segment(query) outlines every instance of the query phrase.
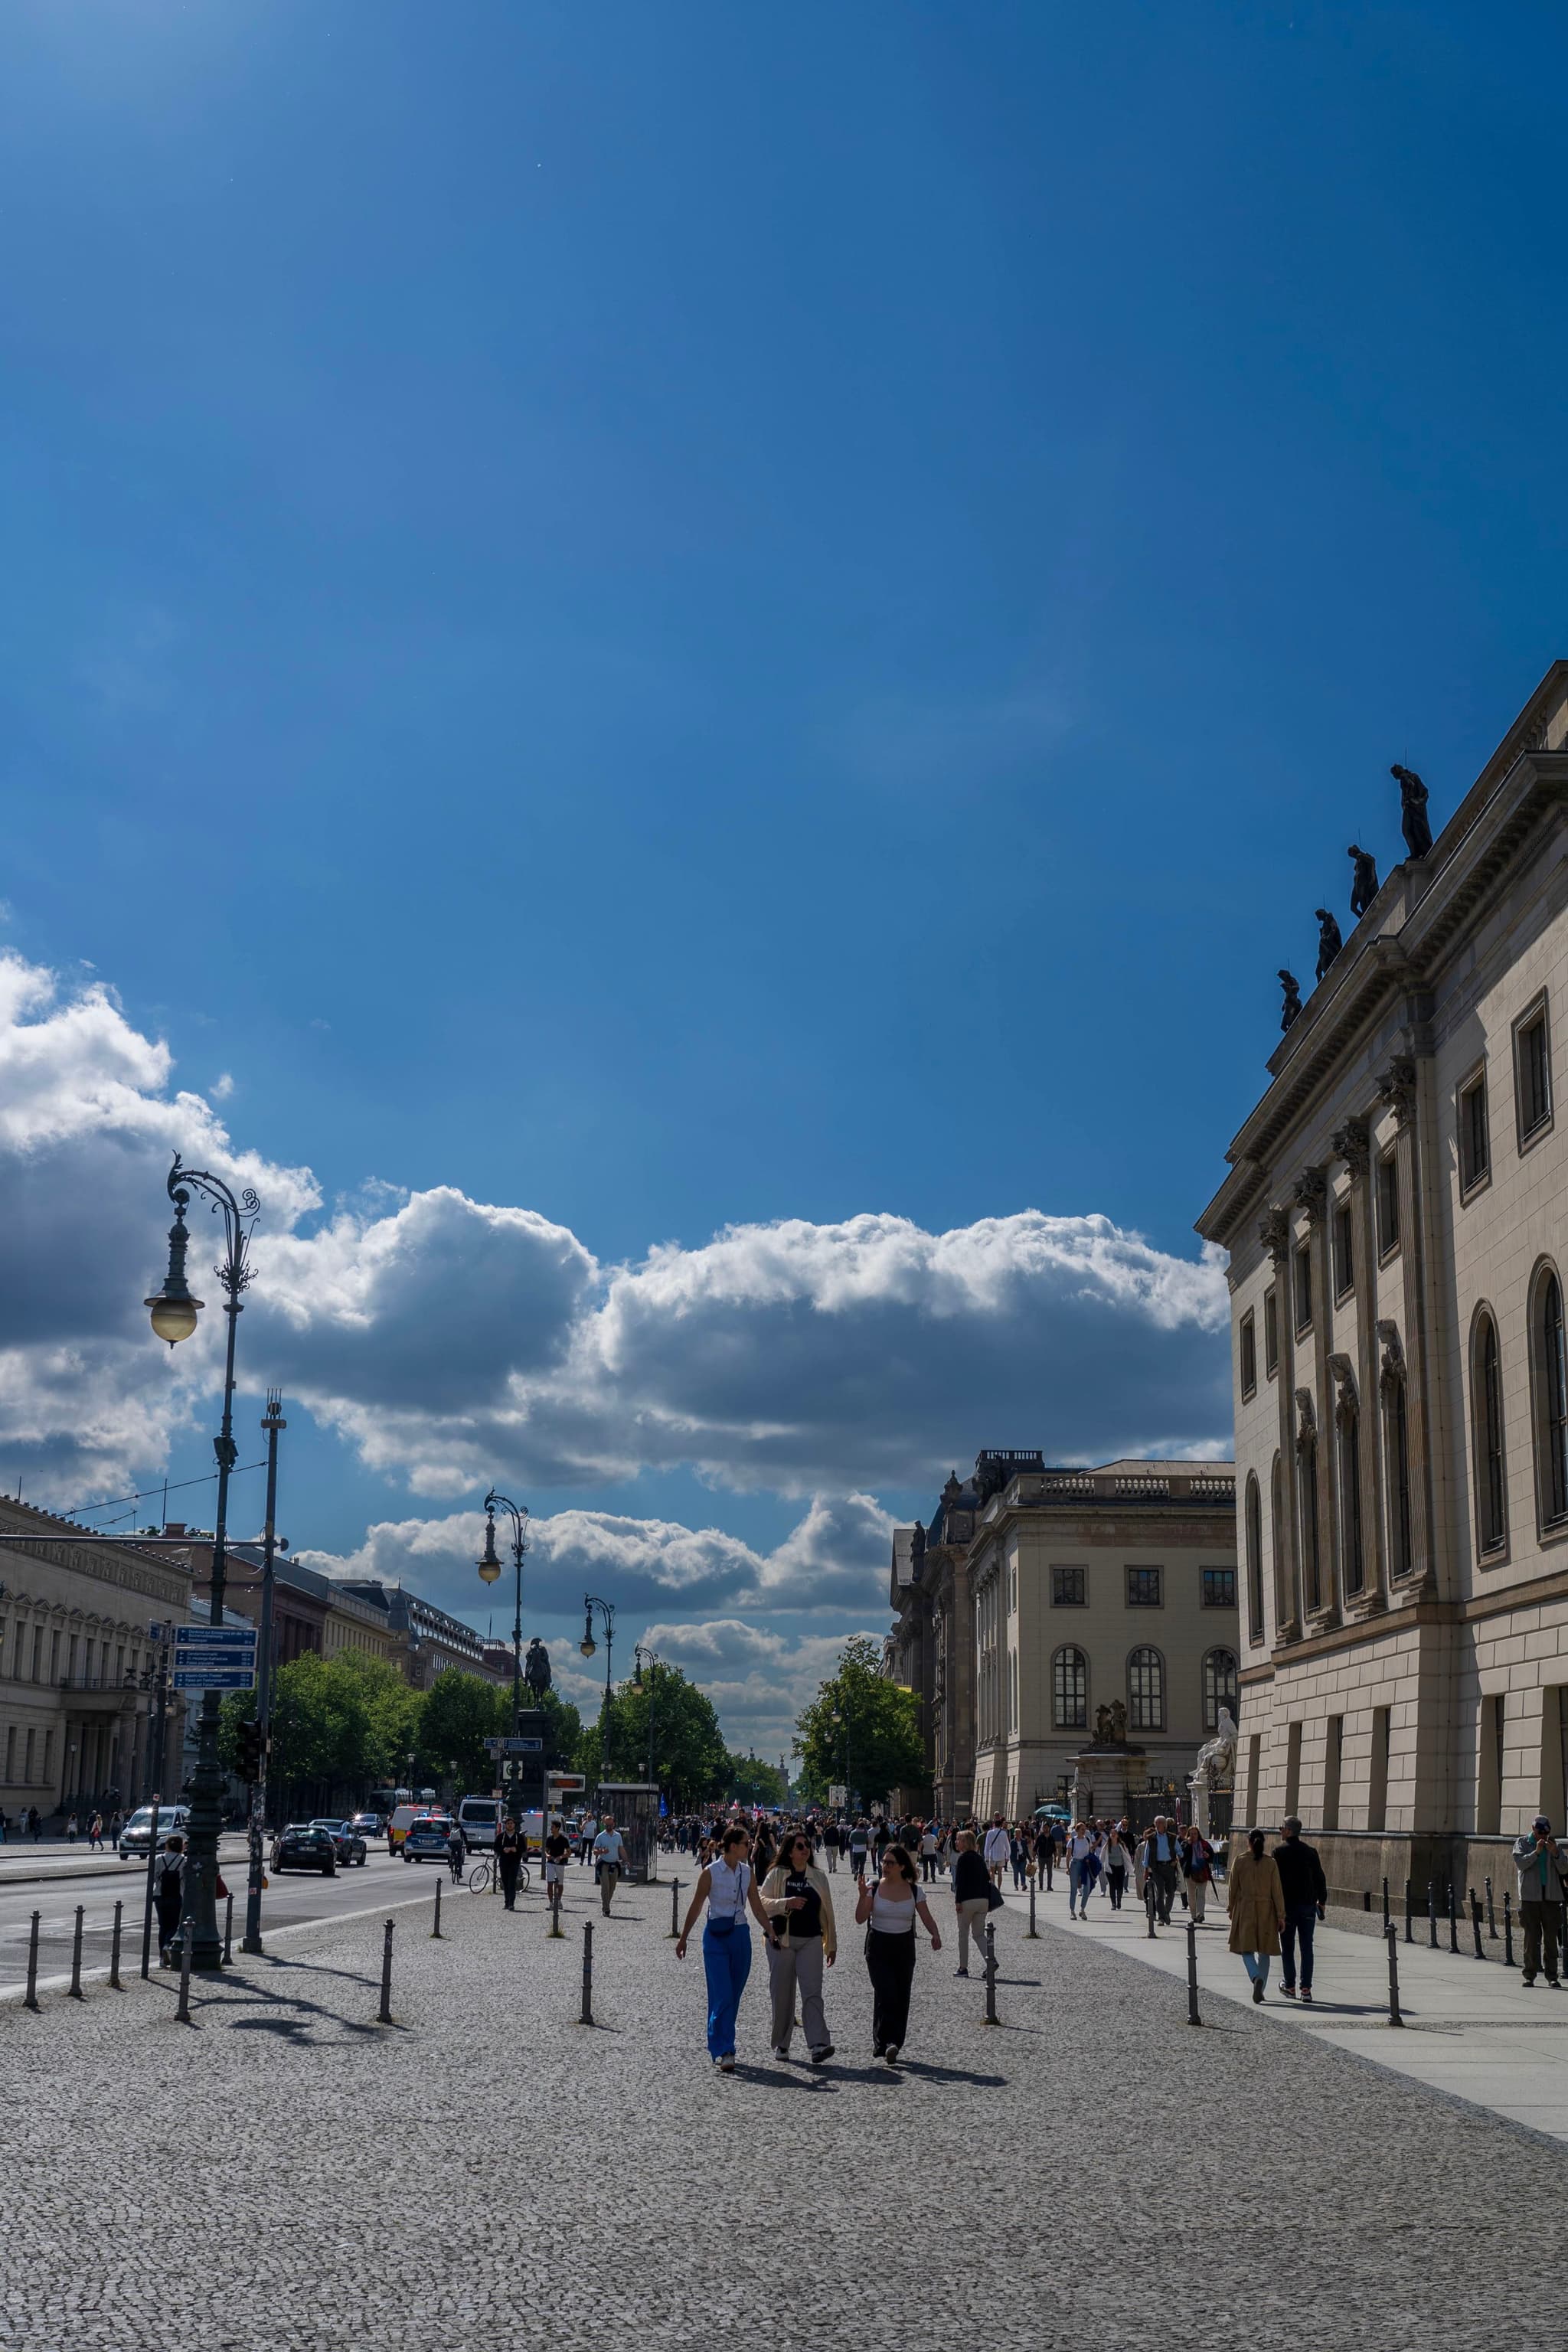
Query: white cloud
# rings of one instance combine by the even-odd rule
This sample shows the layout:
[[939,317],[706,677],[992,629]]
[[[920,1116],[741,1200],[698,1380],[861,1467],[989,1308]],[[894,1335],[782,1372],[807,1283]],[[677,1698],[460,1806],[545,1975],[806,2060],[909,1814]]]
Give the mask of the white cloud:
[[230,1073],[223,1072],[213,1083],[208,1090],[210,1100],[224,1101],[232,1097],[235,1089],[235,1080]]

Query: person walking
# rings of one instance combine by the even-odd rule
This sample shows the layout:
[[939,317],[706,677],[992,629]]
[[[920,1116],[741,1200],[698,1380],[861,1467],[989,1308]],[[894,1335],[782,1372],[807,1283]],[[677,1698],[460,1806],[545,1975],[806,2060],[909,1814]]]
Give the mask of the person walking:
[[1131,1865],[1131,1853],[1122,1836],[1120,1825],[1113,1825],[1107,1836],[1100,1856],[1105,1874],[1107,1892],[1112,1912],[1121,1910]]
[[172,1966],[171,1952],[181,1926],[186,1863],[183,1837],[173,1833],[165,1840],[154,1879],[153,1894],[158,1923],[160,1965]]
[[939,1841],[934,1822],[927,1822],[921,1831],[919,1843],[922,1881],[931,1884],[936,1880]]
[[1035,1858],[1038,1883],[1047,1894],[1052,1891],[1052,1876],[1056,1850],[1051,1823],[1046,1822],[1040,1825],[1035,1839]]
[[826,1825],[822,1833],[822,1841],[829,1873],[836,1874],[837,1869],[840,1841],[838,1824],[831,1819]]
[[88,1840],[89,1851],[102,1852],[104,1843],[102,1817],[100,1812],[95,1811],[90,1817],[88,1827]]
[[519,1829],[514,1814],[507,1813],[496,1835],[495,1858],[506,1910],[514,1910],[519,1880],[524,1855],[524,1836]]
[[1512,1853],[1517,1873],[1523,1939],[1522,1983],[1531,1987],[1543,1964],[1548,1986],[1561,1990],[1559,1943],[1559,1911],[1568,1891],[1568,1862],[1552,1832],[1550,1817],[1539,1813],[1531,1829],[1515,1842]]
[[978,1952],[984,1951],[984,1932],[991,1906],[990,1900],[991,1880],[971,1829],[957,1832],[955,1856],[951,1875],[958,1927],[958,1977],[968,1977],[970,1940],[973,1938]]
[[822,1995],[824,1968],[833,1966],[837,1954],[836,1926],[828,1881],[813,1861],[810,1836],[802,1831],[785,1835],[775,1864],[761,1886],[762,1902],[771,1919],[772,2044],[775,2057],[788,2061],[798,1999],[802,2023],[812,2064],[821,2064],[834,2054]]
[[1081,1920],[1087,1916],[1087,1903],[1094,1883],[1096,1847],[1095,1838],[1088,1822],[1080,1820],[1073,1823],[1068,1847],[1069,1919],[1076,1916]]
[[862,1820],[855,1823],[849,1832],[848,1849],[851,1872],[858,1879],[863,1878],[866,1871],[869,1834],[868,1826]]
[[866,1957],[873,1990],[873,2054],[894,2066],[905,2040],[915,1960],[915,1930],[917,1916],[928,1930],[933,1953],[941,1950],[941,1937],[920,1886],[914,1864],[903,1844],[893,1842],[882,1851],[878,1882],[860,1885],[856,1911],[857,1924],[867,1927]]
[[600,1891],[603,1916],[610,1916],[613,1898],[623,1869],[625,1851],[624,1842],[610,1815],[606,1814],[602,1826],[594,1839],[593,1851]]
[[1190,1916],[1195,1927],[1205,1925],[1207,1896],[1213,1883],[1213,1848],[1195,1826],[1182,1837],[1180,1846],[1181,1864]]
[[1169,1925],[1176,1893],[1179,1850],[1166,1816],[1156,1815],[1146,1839],[1145,1879],[1153,1883],[1157,1919],[1161,1925]]
[[1229,1948],[1241,1956],[1252,1986],[1252,1999],[1257,2005],[1264,2001],[1270,1959],[1280,1952],[1280,1938],[1285,1920],[1285,1903],[1279,1871],[1275,1857],[1266,1852],[1265,1833],[1258,1828],[1247,1832],[1248,1849],[1237,1861],[1229,1875],[1227,1907],[1230,1920]]
[[73,1811],[68,1818],[66,1828],[66,1840],[68,1844],[74,1845],[79,1837],[79,1825],[77,1814]]
[[986,1868],[994,1883],[1000,1887],[1004,1870],[1007,1864],[1010,1853],[1010,1841],[1003,1815],[999,1812],[994,1815],[986,1832],[982,1851]]
[[1030,1858],[1022,1826],[1015,1824],[1010,1833],[1009,1859],[1013,1875],[1015,1891],[1023,1892],[1026,1887]]
[[571,1854],[571,1844],[561,1823],[558,1820],[544,1841],[542,1850],[543,1874],[543,1889],[547,1907],[563,1903],[566,1869]]
[[1290,1816],[1281,1825],[1280,1840],[1272,1855],[1279,1874],[1285,1908],[1282,1934],[1281,1991],[1286,1998],[1297,1999],[1297,1949],[1300,1946],[1300,1998],[1304,2004],[1312,2002],[1314,1927],[1324,1917],[1328,1890],[1318,1851],[1301,1840],[1300,1817]]
[[584,1816],[579,1827],[577,1857],[579,1867],[585,1866],[593,1852],[593,1843],[599,1826],[597,1817],[590,1812]]
[[772,1921],[761,1900],[750,1865],[750,1835],[744,1826],[736,1822],[723,1832],[720,1856],[702,1869],[676,1948],[677,1959],[686,1959],[690,1931],[705,1904],[709,1909],[701,1944],[709,2005],[707,2044],[711,2062],[722,2072],[732,2074],[735,2068],[738,2010],[752,1965],[752,1941],[746,1914],[749,1907],[761,1922],[764,1935],[771,1934]]

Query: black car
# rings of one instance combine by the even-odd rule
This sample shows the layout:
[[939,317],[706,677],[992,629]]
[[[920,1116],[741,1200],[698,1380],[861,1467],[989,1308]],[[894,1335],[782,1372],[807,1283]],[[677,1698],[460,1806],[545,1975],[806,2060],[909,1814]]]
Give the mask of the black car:
[[365,1840],[349,1821],[321,1817],[311,1820],[310,1828],[325,1831],[332,1842],[336,1859],[341,1865],[364,1865],[367,1855]]
[[336,1874],[337,1856],[333,1840],[327,1831],[310,1824],[292,1824],[280,1831],[274,1845],[270,1865],[273,1870],[315,1870],[327,1876]]

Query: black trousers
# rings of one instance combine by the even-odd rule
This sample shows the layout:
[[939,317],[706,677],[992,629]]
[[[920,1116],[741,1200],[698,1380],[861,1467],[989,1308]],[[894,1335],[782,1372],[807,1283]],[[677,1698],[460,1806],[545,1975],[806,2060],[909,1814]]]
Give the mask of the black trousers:
[[178,1938],[182,1922],[182,1897],[175,1897],[171,1903],[159,1895],[155,1901],[160,1951],[168,1950]]
[[867,1939],[867,1962],[873,1990],[873,2034],[875,2053],[880,2056],[889,2046],[900,2046],[906,2039],[910,2002],[915,1963],[915,1937],[913,1933],[887,1933],[872,1930]]
[[521,1864],[519,1860],[508,1860],[503,1857],[499,1865],[499,1874],[506,1908],[514,1908]]

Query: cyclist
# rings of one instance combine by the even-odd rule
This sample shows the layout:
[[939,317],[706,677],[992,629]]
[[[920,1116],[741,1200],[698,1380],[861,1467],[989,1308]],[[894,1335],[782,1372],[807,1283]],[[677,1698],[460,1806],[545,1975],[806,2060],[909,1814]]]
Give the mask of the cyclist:
[[[544,1893],[547,1905],[557,1899],[563,1900],[565,1868],[571,1853],[571,1843],[558,1822],[545,1840],[543,1847],[544,1878]],[[559,1899],[552,1891],[557,1889],[561,1890]]]
[[460,1826],[454,1821],[450,1827],[447,1843],[448,1861],[452,1880],[455,1885],[460,1879],[466,1854],[466,1848]]
[[524,1840],[511,1813],[505,1816],[496,1836],[495,1853],[506,1909],[514,1909],[520,1873],[523,1860]]

